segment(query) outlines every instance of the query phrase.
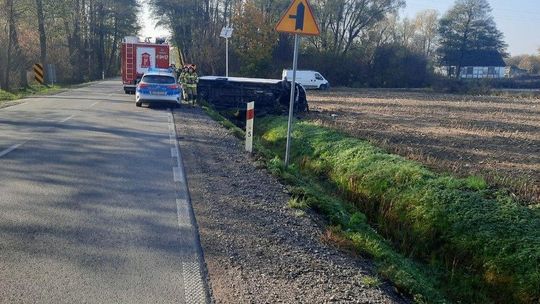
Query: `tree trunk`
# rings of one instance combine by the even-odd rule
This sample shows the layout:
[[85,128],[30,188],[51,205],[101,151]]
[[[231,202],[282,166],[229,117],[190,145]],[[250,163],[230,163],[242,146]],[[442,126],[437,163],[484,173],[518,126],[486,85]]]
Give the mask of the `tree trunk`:
[[3,86],[5,90],[10,90],[10,75],[12,56],[13,41],[13,37],[12,33],[14,29],[13,28],[15,25],[14,19],[14,15],[13,0],[6,0],[6,8],[8,11],[8,46],[7,51],[6,66]]
[[5,69],[4,60],[3,56],[1,54],[0,56],[0,85],[0,89],[3,89],[4,81],[4,77],[5,75],[1,71]]
[[77,82],[82,82],[83,76],[82,78],[83,60],[83,53],[82,51],[83,47],[81,41],[81,30],[80,21],[82,17],[81,11],[82,9],[79,0],[74,0],[74,25],[72,37],[72,44],[74,53],[73,60],[74,60],[73,65],[74,69],[73,70],[73,79]]
[[43,5],[42,0],[36,0],[36,7],[37,11],[38,25],[40,45],[40,61],[44,68],[46,77],[47,65],[47,52],[46,33],[45,29],[44,20]]
[[99,68],[99,74],[98,78],[105,74],[105,69],[105,20],[104,22],[105,17],[105,13],[103,5],[103,3],[99,3],[98,8],[98,12],[99,16],[98,20],[98,48],[99,48],[97,56],[98,60]]
[[114,18],[114,29],[113,40],[107,68],[106,67],[106,72],[107,76],[112,76],[112,67],[114,62],[114,58],[116,57],[118,42],[118,20],[116,15]]
[[27,74],[26,65],[22,65],[19,67],[20,85],[20,86],[25,88],[28,87],[28,81]]

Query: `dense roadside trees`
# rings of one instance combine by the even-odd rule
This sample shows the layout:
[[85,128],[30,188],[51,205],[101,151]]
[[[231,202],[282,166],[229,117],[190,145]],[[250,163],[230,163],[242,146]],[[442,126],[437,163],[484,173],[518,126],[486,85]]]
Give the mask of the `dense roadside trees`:
[[237,8],[232,20],[232,23],[236,25],[236,34],[233,40],[236,52],[240,55],[240,74],[249,75],[256,75],[262,72],[270,70],[272,65],[272,51],[277,43],[278,35],[274,30],[273,23],[268,14],[263,10],[259,9],[254,1],[250,1]]
[[[316,0],[311,2],[320,25],[321,36],[302,39],[301,51],[304,55],[299,63],[301,68],[317,69],[327,75],[335,85],[365,85],[374,86],[383,85],[406,86],[411,84],[407,78],[415,78],[414,85],[423,85],[426,81],[426,73],[435,45],[437,29],[437,13],[432,11],[421,12],[414,20],[401,20],[397,17],[398,9],[404,5],[404,0]],[[272,30],[275,24],[289,4],[290,0],[209,0],[205,1],[185,0],[180,1],[160,0],[149,0],[155,14],[162,17],[161,22],[172,31],[174,43],[178,46],[185,61],[197,63],[203,73],[214,74],[224,74],[224,40],[219,38],[219,32],[224,25],[231,23],[235,30],[231,45],[231,75],[262,77],[280,77],[281,70],[291,65],[293,39],[288,35],[277,34]],[[392,75],[399,71],[401,76],[394,81],[374,80],[372,75]],[[375,60],[384,61],[381,55],[391,53],[397,65],[376,64]],[[398,32],[406,30],[407,36],[407,44],[403,43],[403,37]],[[425,73],[411,75],[420,69]],[[413,70],[402,70],[411,66]]]
[[396,13],[397,9],[401,7],[406,3],[402,0],[329,0],[318,0],[313,2],[314,8],[318,16],[321,32],[321,36],[310,39],[318,52],[325,52],[338,57],[347,55],[355,46],[355,45],[362,37],[366,33],[378,23],[386,18],[388,14]]
[[[0,49],[0,87],[5,88],[17,88],[26,84],[26,73],[34,62],[54,63],[61,82],[76,82],[99,78],[103,71],[108,76],[118,74],[119,66],[118,47],[122,37],[136,34],[138,29],[137,11],[140,1],[147,1],[161,24],[171,30],[173,43],[186,61],[198,64],[203,74],[223,74],[225,69],[224,59],[225,41],[218,36],[222,27],[230,23],[235,29],[231,44],[231,74],[256,77],[280,77],[281,70],[291,65],[293,39],[288,35],[275,33],[273,27],[289,4],[288,0],[24,0],[0,0],[0,44],[7,47]],[[496,50],[505,53],[506,46],[493,20],[487,0],[457,0],[455,6],[439,21],[438,11],[427,10],[410,19],[399,17],[399,9],[405,5],[405,0],[311,0],[321,31],[321,36],[302,38],[300,68],[318,70],[327,76],[333,85],[398,87],[409,86],[423,86],[430,83],[433,67],[451,54],[461,53],[470,49]],[[523,57],[517,65],[533,72],[538,70],[535,57]]]
[[118,52],[118,44],[123,36],[136,34],[137,28],[137,0],[3,0],[0,4],[0,45],[8,47],[0,49],[0,85],[2,89],[18,88],[26,85],[27,73],[34,62],[50,63],[55,65],[59,82],[76,82],[100,78],[103,71],[107,75],[116,75],[119,69]]

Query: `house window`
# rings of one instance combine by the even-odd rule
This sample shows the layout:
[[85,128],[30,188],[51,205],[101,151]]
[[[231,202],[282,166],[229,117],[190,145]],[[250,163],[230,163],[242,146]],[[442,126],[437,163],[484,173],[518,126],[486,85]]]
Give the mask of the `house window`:
[[495,67],[489,67],[488,70],[488,75],[495,75]]
[[474,67],[467,67],[466,71],[467,75],[472,75],[474,71]]

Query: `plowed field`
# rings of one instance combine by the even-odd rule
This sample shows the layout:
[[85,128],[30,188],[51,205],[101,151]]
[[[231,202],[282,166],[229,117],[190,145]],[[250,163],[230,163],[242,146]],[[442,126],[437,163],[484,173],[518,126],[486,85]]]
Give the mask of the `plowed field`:
[[540,203],[540,100],[508,97],[452,95],[413,91],[387,90],[335,89],[330,91],[312,91],[308,93],[310,109],[309,119],[367,140],[389,151],[420,162],[439,172],[448,172],[461,176],[475,175],[484,177],[490,185],[507,188],[525,204],[536,205]]

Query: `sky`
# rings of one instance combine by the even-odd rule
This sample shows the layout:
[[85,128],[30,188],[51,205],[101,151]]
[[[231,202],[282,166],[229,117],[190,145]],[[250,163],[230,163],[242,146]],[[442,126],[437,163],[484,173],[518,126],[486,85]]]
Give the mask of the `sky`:
[[140,18],[142,22],[140,31],[139,36],[143,38],[150,37],[166,37],[170,36],[170,31],[162,27],[156,27],[157,20],[154,17],[147,4],[144,0],[140,0],[141,6],[140,13]]
[[[493,11],[493,15],[498,27],[504,34],[508,49],[512,56],[524,54],[536,54],[540,46],[540,0],[488,0],[492,7]],[[454,3],[454,0],[406,0],[407,6],[401,12],[401,16],[412,18],[420,11],[427,9],[434,9],[439,11],[442,16]],[[156,19],[154,21],[148,7],[144,2],[141,8],[142,29],[139,35],[145,37],[168,36],[169,32],[163,28],[155,28]]]
[[[540,0],[488,0],[493,10],[493,15],[498,28],[504,34],[508,49],[512,56],[524,54],[536,54],[540,46]],[[406,0],[407,5],[400,15],[412,18],[418,12],[427,9],[437,9],[442,15],[454,4],[455,0]]]

